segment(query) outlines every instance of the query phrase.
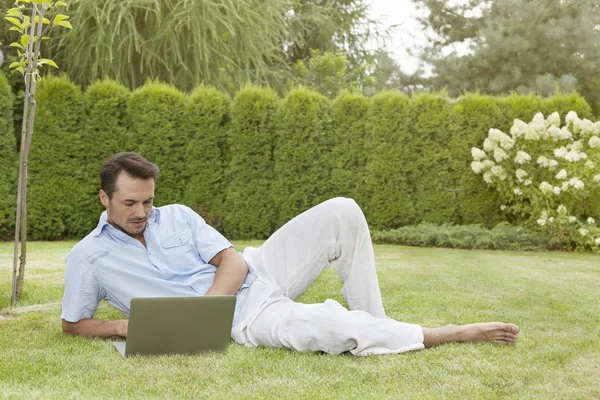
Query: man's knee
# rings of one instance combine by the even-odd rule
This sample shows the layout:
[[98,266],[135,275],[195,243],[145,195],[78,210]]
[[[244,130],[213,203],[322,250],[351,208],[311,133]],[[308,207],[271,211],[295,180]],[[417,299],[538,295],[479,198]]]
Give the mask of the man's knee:
[[344,216],[362,215],[363,214],[361,209],[354,199],[350,198],[341,197],[337,197],[326,201],[325,203],[331,209],[333,213],[338,214]]

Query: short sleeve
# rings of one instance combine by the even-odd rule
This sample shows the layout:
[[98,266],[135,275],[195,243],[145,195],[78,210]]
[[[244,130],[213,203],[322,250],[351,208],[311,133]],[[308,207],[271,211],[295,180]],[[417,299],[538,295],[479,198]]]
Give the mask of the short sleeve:
[[87,264],[77,256],[70,253],[66,259],[64,295],[63,294],[61,318],[69,322],[77,322],[82,319],[92,318],[96,311],[98,304],[105,296],[104,292],[96,279],[90,271]]
[[202,260],[207,263],[216,255],[223,250],[229,248],[234,247],[224,236],[215,229],[206,223],[202,217],[186,206],[186,217],[188,224],[192,230],[194,243]]

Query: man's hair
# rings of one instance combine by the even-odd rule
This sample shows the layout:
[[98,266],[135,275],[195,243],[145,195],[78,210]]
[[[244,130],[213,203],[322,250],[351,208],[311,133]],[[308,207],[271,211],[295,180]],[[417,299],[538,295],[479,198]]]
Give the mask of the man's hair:
[[144,180],[152,178],[155,182],[159,172],[158,167],[140,155],[134,152],[121,152],[105,160],[100,169],[100,188],[111,198],[116,189],[116,181],[121,172],[125,172],[131,177]]

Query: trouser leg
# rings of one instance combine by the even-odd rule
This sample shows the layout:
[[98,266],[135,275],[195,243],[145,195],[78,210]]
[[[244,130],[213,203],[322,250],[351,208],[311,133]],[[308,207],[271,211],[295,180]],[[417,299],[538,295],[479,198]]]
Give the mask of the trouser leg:
[[259,269],[280,287],[284,295],[293,300],[303,293],[325,267],[332,263],[343,281],[342,292],[350,309],[365,311],[378,318],[385,317],[375,266],[375,258],[369,230],[363,213],[354,200],[345,198],[334,198],[318,205],[297,216],[274,233],[256,252],[251,258],[260,264]]
[[328,300],[320,304],[308,304],[296,303],[283,296],[279,300],[266,307],[247,330],[249,343],[256,346],[283,347],[301,351],[321,351],[333,354],[339,354],[348,351],[355,355],[361,355],[397,353],[424,348],[422,328],[418,325],[405,323],[386,318],[376,318],[364,311],[349,311],[334,300]]

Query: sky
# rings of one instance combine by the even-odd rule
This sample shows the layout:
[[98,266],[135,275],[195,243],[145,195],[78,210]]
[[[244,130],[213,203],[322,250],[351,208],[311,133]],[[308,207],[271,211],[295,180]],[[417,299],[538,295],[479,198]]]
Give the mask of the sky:
[[418,11],[413,4],[411,0],[371,0],[370,13],[371,17],[381,22],[384,27],[388,27],[394,25],[400,25],[392,31],[387,48],[393,58],[398,61],[403,72],[407,73],[411,73],[415,71],[418,65],[418,59],[410,56],[407,52],[407,49],[424,42],[425,36],[417,20]]

